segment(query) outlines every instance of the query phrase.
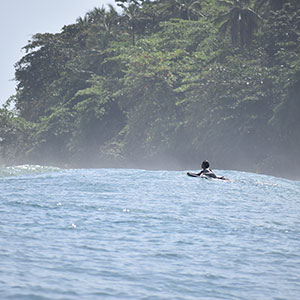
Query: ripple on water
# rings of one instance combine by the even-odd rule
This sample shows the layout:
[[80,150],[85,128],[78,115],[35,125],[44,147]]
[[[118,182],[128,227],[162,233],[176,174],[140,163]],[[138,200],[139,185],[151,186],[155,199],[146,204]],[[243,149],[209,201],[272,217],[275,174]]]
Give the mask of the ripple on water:
[[182,172],[104,169],[100,170],[62,170],[37,168],[29,172],[26,168],[19,173],[14,171],[13,177],[2,176],[0,183],[0,288],[3,299],[172,299],[281,299],[298,300],[300,292],[300,262],[299,183],[272,177],[233,171],[219,171],[232,180],[227,182],[189,178]]

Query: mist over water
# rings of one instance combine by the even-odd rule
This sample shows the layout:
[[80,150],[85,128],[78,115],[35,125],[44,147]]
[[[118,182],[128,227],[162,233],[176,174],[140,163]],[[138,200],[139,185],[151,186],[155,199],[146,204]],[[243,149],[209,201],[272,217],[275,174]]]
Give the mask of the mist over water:
[[216,170],[216,174],[231,178],[229,182],[186,177],[186,172],[168,171],[151,171],[131,169],[93,169],[65,170],[48,167],[26,165],[0,169],[0,291],[2,299],[179,299],[281,299],[298,300],[300,293],[300,235],[299,182],[244,172]]

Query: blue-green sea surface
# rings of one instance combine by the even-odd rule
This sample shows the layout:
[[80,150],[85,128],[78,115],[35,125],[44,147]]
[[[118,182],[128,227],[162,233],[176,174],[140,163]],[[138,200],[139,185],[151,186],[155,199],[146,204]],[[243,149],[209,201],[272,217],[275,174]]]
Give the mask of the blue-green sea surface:
[[234,171],[216,171],[217,175],[229,176],[230,182],[187,177],[185,172],[118,169],[63,170],[38,166],[0,168],[0,299],[54,300],[77,299],[83,300],[108,299],[134,299],[161,300],[192,299],[265,300],[274,299],[300,300],[300,182],[267,176]]

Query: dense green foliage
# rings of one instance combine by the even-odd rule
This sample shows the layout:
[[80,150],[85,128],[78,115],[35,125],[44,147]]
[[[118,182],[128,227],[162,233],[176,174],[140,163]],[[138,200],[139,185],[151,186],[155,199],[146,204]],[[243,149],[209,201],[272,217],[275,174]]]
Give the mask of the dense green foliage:
[[57,34],[36,34],[25,48],[26,54],[16,65],[17,92],[0,111],[0,147],[2,160],[6,163],[13,164],[25,162],[77,167],[103,167],[114,166],[164,168],[199,168],[201,159],[210,159],[216,168],[242,169],[295,178],[300,170],[300,2],[296,0],[234,0],[230,1],[170,0],[147,1],[139,0],[119,0],[115,2],[122,10],[120,14],[113,6],[92,10],[74,24],[65,27]]

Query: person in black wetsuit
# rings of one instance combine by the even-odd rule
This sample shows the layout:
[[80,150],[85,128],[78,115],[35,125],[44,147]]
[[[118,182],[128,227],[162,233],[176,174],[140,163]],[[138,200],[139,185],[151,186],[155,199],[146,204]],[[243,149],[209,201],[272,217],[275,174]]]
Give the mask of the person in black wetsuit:
[[204,160],[201,165],[202,169],[197,175],[199,176],[204,175],[206,177],[220,179],[225,180],[229,180],[229,179],[223,176],[216,176],[216,175],[209,167],[209,162],[206,160]]
[[197,175],[200,176],[200,175],[204,175],[208,177],[214,178],[218,178],[215,174],[209,167],[209,162],[206,160],[204,160],[201,165],[202,169]]
[[201,165],[202,169],[199,173],[187,172],[187,175],[193,177],[197,177],[212,178],[216,179],[229,180],[229,179],[223,176],[217,176],[209,167],[209,162],[206,160],[204,160]]

